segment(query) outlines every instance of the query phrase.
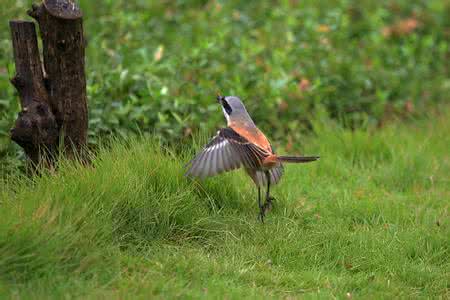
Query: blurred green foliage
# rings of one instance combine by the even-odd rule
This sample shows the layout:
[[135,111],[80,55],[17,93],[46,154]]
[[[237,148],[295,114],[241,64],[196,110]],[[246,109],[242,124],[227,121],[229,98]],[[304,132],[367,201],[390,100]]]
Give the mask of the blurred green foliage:
[[[98,137],[111,134],[126,136],[133,132],[156,133],[168,141],[174,141],[200,129],[213,129],[224,122],[215,100],[216,93],[241,96],[255,120],[264,130],[270,131],[272,140],[285,141],[297,140],[299,135],[319,113],[343,120],[350,126],[378,125],[391,115],[419,114],[430,109],[435,103],[446,101],[450,92],[449,68],[450,4],[449,0],[393,1],[352,0],[258,1],[210,1],[188,0],[169,1],[81,0],[80,4],[84,13],[85,31],[87,39],[87,70],[90,117],[90,143],[96,143]],[[9,81],[15,72],[7,20],[16,18],[29,19],[26,13],[32,1],[3,0],[0,27],[0,157],[12,148],[8,134],[19,108],[17,95]]]

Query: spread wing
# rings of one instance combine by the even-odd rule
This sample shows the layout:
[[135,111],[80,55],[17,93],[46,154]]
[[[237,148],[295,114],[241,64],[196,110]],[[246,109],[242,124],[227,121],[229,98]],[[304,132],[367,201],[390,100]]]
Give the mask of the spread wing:
[[185,175],[203,178],[216,175],[220,173],[240,168],[242,166],[252,169],[256,169],[260,168],[264,158],[269,155],[267,151],[250,142],[232,129],[228,127],[219,130],[217,134],[204,148],[195,158],[188,163],[189,168]]

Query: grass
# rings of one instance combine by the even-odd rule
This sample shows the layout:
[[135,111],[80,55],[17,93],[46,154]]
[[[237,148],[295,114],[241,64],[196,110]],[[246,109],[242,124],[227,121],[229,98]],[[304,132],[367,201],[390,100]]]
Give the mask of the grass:
[[449,149],[450,113],[447,108],[438,116],[408,124],[394,123],[376,131],[359,129],[351,131],[331,122],[314,122],[315,136],[304,137],[300,146],[304,153],[321,155],[321,160],[313,164],[288,166],[282,183],[274,189],[276,207],[268,216],[264,225],[258,222],[255,190],[242,172],[223,175],[200,183],[183,178],[183,164],[192,154],[191,149],[177,155],[169,148],[162,148],[157,141],[146,138],[115,142],[111,148],[99,150],[89,168],[63,161],[58,172],[28,179],[15,174],[3,180],[0,195],[0,298],[106,298],[110,299],[185,298],[358,298],[448,298],[450,294],[450,263],[449,182],[450,164]]
[[[19,109],[17,95],[8,80],[15,74],[7,20],[25,19],[32,0],[4,0],[0,14],[0,110],[0,298],[105,298],[109,299],[186,298],[450,298],[449,152],[450,110],[442,108],[438,115],[427,114],[449,100],[449,0],[275,1],[168,1],[80,0],[88,44],[86,49],[87,89],[89,100],[89,143],[98,143],[106,134],[121,137],[109,147],[100,147],[89,167],[62,161],[58,171],[27,179],[18,170],[24,155],[10,141],[8,133]],[[182,152],[164,143],[169,140],[175,145],[190,143],[190,135],[213,130],[222,119],[213,97],[218,93],[241,95],[256,121],[280,149],[322,155],[320,162],[287,167],[282,183],[274,189],[277,204],[262,226],[257,220],[256,191],[241,171],[195,183],[183,177],[183,165],[194,152],[188,147]],[[401,116],[407,123],[390,122],[391,116]],[[143,133],[141,138],[129,138],[134,133]],[[164,144],[148,136],[155,133]],[[312,128],[313,136],[303,134]]]

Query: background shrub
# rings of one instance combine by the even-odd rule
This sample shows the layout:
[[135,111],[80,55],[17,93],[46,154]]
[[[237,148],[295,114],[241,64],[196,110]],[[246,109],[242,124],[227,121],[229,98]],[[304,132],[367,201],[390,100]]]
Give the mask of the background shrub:
[[[450,90],[449,67],[450,1],[434,0],[411,1],[407,0],[387,1],[312,1],[165,1],[83,0],[79,2],[85,14],[85,31],[88,42],[87,51],[87,73],[90,116],[89,135],[91,143],[96,143],[99,137],[112,134],[123,136],[138,132],[155,133],[167,141],[175,141],[201,129],[211,130],[224,122],[215,100],[216,93],[239,95],[243,98],[256,121],[264,130],[270,131],[273,140],[289,144],[298,140],[300,131],[309,128],[311,120],[324,113],[353,127],[381,124],[392,115],[415,115],[431,109],[435,103],[446,101]],[[8,134],[19,108],[17,95],[9,82],[14,70],[8,20],[16,18],[27,18],[26,12],[32,1],[5,0],[1,11],[0,38],[0,157],[13,152]]]

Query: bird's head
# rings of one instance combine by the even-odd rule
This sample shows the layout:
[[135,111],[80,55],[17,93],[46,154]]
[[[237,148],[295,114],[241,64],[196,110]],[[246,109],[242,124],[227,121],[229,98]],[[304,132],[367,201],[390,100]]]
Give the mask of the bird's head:
[[244,121],[247,119],[251,120],[245,107],[239,97],[235,96],[221,96],[217,96],[217,100],[222,107],[223,112],[228,123],[231,121],[240,121],[238,120]]

